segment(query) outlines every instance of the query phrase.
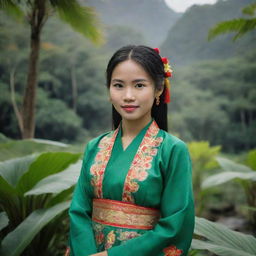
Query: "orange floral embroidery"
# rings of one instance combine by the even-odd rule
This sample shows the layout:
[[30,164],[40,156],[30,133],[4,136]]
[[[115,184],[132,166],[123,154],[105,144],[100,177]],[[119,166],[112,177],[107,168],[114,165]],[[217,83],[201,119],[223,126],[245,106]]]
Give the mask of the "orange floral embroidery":
[[113,230],[109,232],[107,236],[107,239],[105,244],[105,248],[106,250],[112,247],[112,246],[115,242],[116,236]]
[[129,202],[133,202],[134,204],[134,199],[132,193],[137,192],[139,188],[138,181],[144,181],[148,176],[147,170],[151,168],[151,164],[153,157],[157,154],[158,148],[161,144],[164,138],[160,137],[156,138],[159,131],[159,129],[155,121],[153,121],[146,133],[142,142],[134,158],[127,175],[126,178],[123,191],[122,201]]
[[177,249],[176,246],[172,245],[173,246],[170,246],[164,249],[163,251],[165,256],[178,256],[182,255],[183,251],[181,249]]
[[104,174],[105,169],[110,158],[115,139],[118,132],[118,128],[116,130],[103,138],[100,142],[98,146],[99,150],[95,158],[95,163],[91,166],[90,171],[90,172],[92,176],[91,183],[94,188],[94,193],[96,198],[102,198],[102,185]]
[[103,232],[100,231],[96,233],[95,236],[96,243],[99,245],[103,243],[104,241],[104,236]]

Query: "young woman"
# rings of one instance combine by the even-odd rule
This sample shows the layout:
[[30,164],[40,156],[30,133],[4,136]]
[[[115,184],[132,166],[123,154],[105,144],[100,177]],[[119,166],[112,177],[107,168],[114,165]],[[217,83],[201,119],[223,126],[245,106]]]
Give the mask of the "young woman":
[[169,97],[168,78],[171,74],[171,70],[166,58],[161,58],[158,49],[154,49],[144,46],[127,46],[118,50],[110,59],[107,69],[107,82],[109,97],[113,107],[113,125],[115,130],[104,134],[94,139],[88,143],[85,151],[81,173],[74,194],[69,213],[70,217],[70,255],[77,256],[172,256],[187,255],[191,242],[194,226],[194,209],[191,180],[191,163],[186,144],[176,137],[167,133],[167,104]]

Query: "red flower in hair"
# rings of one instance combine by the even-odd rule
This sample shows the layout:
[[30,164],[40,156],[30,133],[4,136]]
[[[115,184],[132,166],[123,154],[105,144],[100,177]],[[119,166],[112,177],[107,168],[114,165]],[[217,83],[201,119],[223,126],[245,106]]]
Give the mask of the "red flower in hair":
[[165,73],[165,76],[168,77],[172,77],[172,73],[169,71]]
[[166,57],[162,57],[162,61],[164,64],[168,64],[168,59]]
[[155,51],[159,54],[160,54],[160,52],[159,48],[154,48]]

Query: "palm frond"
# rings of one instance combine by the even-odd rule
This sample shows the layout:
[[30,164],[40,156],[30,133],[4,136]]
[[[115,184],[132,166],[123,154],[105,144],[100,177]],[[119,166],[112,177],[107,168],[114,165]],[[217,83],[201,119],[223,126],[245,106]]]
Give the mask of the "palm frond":
[[11,0],[0,0],[0,10],[1,10],[5,12],[10,16],[11,16],[17,20],[17,21],[21,21],[24,16],[24,14],[23,12],[15,2]]
[[219,23],[211,29],[210,30],[208,34],[208,39],[209,41],[218,36],[222,34],[224,34],[232,32],[237,32],[233,39],[234,40],[242,36],[246,33],[256,28],[256,18],[249,19],[245,19],[241,18],[240,19],[236,19]]
[[82,34],[90,39],[96,43],[102,43],[103,39],[102,33],[100,27],[100,23],[95,12],[91,7],[81,6],[77,0],[50,0],[52,5],[59,15],[62,20],[68,24],[76,31]]
[[242,14],[245,14],[253,16],[255,14],[256,8],[256,3],[253,3],[249,5],[244,8],[243,8],[242,12],[244,13]]

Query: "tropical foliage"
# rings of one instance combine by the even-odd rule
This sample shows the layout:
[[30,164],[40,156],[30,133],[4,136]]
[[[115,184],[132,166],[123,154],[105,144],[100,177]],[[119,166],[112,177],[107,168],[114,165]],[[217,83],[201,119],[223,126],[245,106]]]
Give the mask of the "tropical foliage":
[[243,234],[229,229],[223,225],[209,221],[205,219],[197,217],[195,227],[194,234],[198,236],[201,239],[195,238],[192,242],[192,249],[206,250],[220,256],[242,256],[240,255],[247,256],[252,256],[256,254],[256,238],[250,235]]
[[197,215],[202,216],[203,212],[206,207],[205,203],[207,202],[207,194],[211,192],[208,190],[202,190],[201,185],[205,176],[207,173],[207,171],[215,169],[218,167],[218,163],[216,162],[215,158],[220,152],[221,146],[210,147],[209,142],[203,141],[201,142],[192,142],[188,144],[189,149],[193,166],[193,189],[195,198],[196,212]]
[[243,8],[243,14],[247,14],[253,17],[251,18],[242,18],[226,21],[219,23],[209,31],[208,38],[210,40],[222,34],[233,32],[236,32],[235,37],[234,35],[233,40],[235,40],[249,32],[256,29],[256,18],[252,16],[256,16],[255,15],[256,7],[256,3],[253,3]]
[[81,153],[59,152],[47,152],[29,155],[4,161],[0,163],[0,208],[1,213],[0,218],[1,236],[2,244],[1,242],[0,254],[4,256],[33,255],[58,255],[65,250],[67,238],[67,210],[69,207],[73,187],[77,180],[80,171],[81,163],[79,160]]
[[[223,171],[217,174],[210,176],[203,181],[202,186],[203,189],[213,187],[233,180],[242,186],[246,196],[248,205],[249,207],[254,208],[256,207],[256,169],[252,169],[248,166],[236,163],[235,162],[225,158],[218,157],[217,160]],[[255,164],[255,150],[250,152],[249,152],[247,160],[254,168]],[[249,208],[249,212],[250,220],[253,226],[256,227],[256,213]]]

